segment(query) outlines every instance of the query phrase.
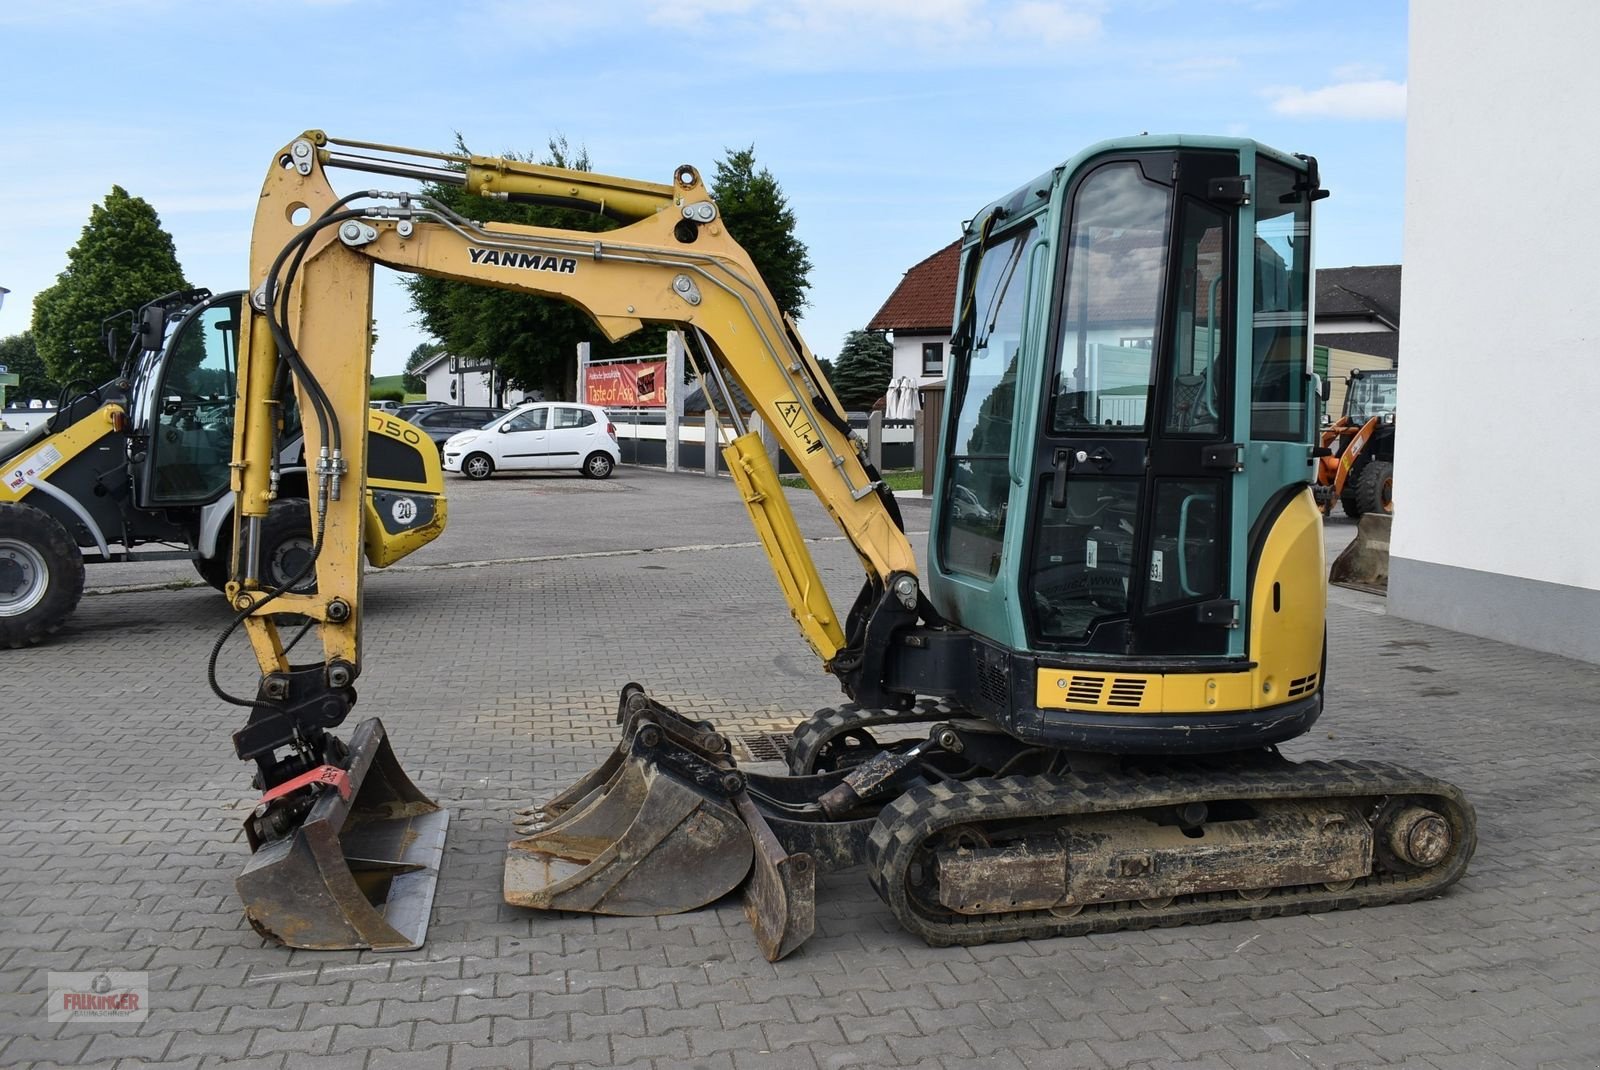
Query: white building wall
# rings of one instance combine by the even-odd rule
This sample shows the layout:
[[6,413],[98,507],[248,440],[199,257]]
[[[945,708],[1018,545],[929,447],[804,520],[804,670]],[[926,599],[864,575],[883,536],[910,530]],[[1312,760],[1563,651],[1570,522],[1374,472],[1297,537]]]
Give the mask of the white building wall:
[[1600,349],[1595,295],[1600,293],[1600,215],[1591,202],[1600,168],[1600,5],[1591,0],[1547,0],[1537,5],[1509,5],[1496,0],[1412,0],[1407,128],[1404,309],[1390,599],[1395,614],[1600,663],[1600,495],[1589,472],[1595,399],[1600,397]]
[[907,334],[897,331],[892,334],[893,350],[893,373],[890,381],[904,377],[909,377],[920,386],[945,379],[945,374],[923,374],[922,351],[923,343],[938,342],[943,346],[947,368],[949,356],[949,335]]
[[1317,333],[1338,333],[1343,334],[1376,333],[1386,334],[1393,333],[1393,329],[1382,324],[1368,321],[1357,321],[1331,320],[1319,322],[1316,328]]
[[[494,404],[490,394],[489,374],[475,371],[451,373],[448,361],[441,361],[423,374],[426,400],[444,402],[448,404],[474,406],[489,406]],[[516,405],[524,396],[521,391],[509,390],[506,394],[506,405]],[[451,389],[453,383],[456,387],[455,394]]]

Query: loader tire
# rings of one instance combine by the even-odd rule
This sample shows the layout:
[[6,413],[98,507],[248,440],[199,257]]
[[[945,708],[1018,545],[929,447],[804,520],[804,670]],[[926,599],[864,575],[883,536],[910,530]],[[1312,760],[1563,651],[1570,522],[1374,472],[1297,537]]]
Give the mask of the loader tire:
[[1356,494],[1362,514],[1373,513],[1391,514],[1393,510],[1392,494],[1393,490],[1393,463],[1374,459],[1362,468],[1357,481]]
[[85,586],[84,556],[66,530],[55,518],[29,505],[18,503],[0,503],[0,646],[14,648],[33,645],[59,629],[78,604]]
[[[285,586],[303,570],[314,549],[315,537],[311,519],[310,503],[305,499],[287,498],[273,501],[261,526],[261,559],[259,563],[262,584],[271,591]],[[313,568],[289,592],[297,594],[313,594],[317,591],[316,576]]]
[[1365,471],[1373,464],[1369,460],[1364,463],[1358,462],[1355,471],[1349,473],[1340,495],[1340,504],[1346,516],[1358,520],[1364,511],[1359,492],[1361,479]]
[[193,563],[197,573],[204,582],[220,592],[224,591],[230,579],[230,558],[232,550],[232,538],[226,529],[218,534],[217,552],[210,558],[197,558]]

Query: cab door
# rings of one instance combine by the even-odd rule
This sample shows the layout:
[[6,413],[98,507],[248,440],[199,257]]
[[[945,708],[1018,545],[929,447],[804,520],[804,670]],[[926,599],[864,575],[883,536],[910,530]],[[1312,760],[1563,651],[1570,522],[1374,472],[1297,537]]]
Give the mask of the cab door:
[[503,469],[535,469],[549,467],[549,406],[536,406],[511,416],[499,424],[496,441],[497,465]]
[[1021,584],[1031,644],[1037,648],[1129,655],[1156,654],[1221,655],[1233,650],[1238,621],[1231,562],[1231,499],[1239,455],[1233,438],[1234,260],[1236,206],[1212,198],[1232,198],[1239,164],[1234,153],[1162,152],[1109,159],[1085,174],[1069,194],[1048,354],[1052,362],[1034,457],[1026,572]]
[[154,362],[136,400],[135,426],[143,437],[144,459],[137,469],[137,501],[144,508],[202,506],[220,497],[228,490],[232,453],[241,294],[224,295],[191,311],[172,331],[158,360]]
[[549,467],[559,469],[578,469],[588,454],[598,447],[599,426],[595,417],[588,409],[574,406],[558,405],[554,407],[553,424],[549,440]]

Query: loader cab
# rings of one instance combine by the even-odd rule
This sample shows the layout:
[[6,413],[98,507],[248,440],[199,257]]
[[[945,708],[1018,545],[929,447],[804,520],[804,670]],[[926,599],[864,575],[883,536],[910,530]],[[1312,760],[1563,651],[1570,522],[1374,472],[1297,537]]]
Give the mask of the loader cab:
[[205,298],[165,312],[164,337],[140,353],[134,373],[132,422],[136,440],[134,470],[138,505],[143,508],[199,507],[220,498],[229,488],[242,293],[234,292]]
[[1060,664],[1160,665],[1173,659],[1244,659],[1249,639],[1252,554],[1273,511],[1305,484],[1314,410],[1309,359],[1310,209],[1320,194],[1313,164],[1243,140],[1140,138],[1101,144],[981,212],[969,226],[963,248],[947,412],[930,543],[930,595],[942,614],[1006,651],[1030,651]]
[[1352,372],[1348,380],[1345,398],[1345,415],[1352,423],[1359,425],[1374,417],[1388,416],[1391,420],[1396,410],[1397,392],[1397,372],[1390,370],[1364,371],[1359,369]]

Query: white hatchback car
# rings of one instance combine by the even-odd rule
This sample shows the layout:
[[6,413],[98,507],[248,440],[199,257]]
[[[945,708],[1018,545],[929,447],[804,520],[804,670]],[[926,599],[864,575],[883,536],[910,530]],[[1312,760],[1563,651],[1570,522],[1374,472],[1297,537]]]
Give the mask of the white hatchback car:
[[459,432],[445,441],[442,451],[444,471],[461,473],[474,480],[488,479],[496,470],[577,470],[589,478],[606,479],[621,459],[614,426],[603,409],[590,405],[539,402],[526,404],[478,429]]

